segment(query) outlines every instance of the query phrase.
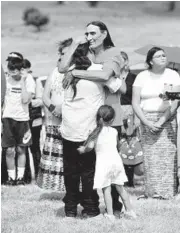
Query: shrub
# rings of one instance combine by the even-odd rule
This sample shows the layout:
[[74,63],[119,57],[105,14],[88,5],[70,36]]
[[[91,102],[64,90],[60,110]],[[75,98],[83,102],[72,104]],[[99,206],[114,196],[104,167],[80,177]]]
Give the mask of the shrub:
[[29,8],[24,11],[23,19],[26,25],[32,25],[36,27],[38,32],[39,31],[40,31],[42,26],[48,24],[49,22],[49,17],[45,15],[42,14],[38,9],[34,8]]

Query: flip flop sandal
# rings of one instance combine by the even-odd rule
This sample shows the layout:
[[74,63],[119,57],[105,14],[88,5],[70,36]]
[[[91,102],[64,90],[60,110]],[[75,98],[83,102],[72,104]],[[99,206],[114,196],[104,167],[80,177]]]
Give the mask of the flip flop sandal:
[[137,200],[144,199],[148,199],[148,196],[144,195],[140,195],[137,199]]
[[164,200],[166,200],[166,198],[164,198],[161,196],[157,194],[155,194],[154,196],[153,194],[153,199]]

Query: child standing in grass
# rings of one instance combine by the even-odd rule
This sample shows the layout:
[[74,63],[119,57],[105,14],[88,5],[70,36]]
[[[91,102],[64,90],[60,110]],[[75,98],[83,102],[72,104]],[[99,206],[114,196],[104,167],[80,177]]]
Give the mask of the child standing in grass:
[[136,214],[133,210],[127,193],[123,186],[124,186],[124,182],[127,182],[127,178],[125,172],[121,158],[118,152],[118,134],[117,130],[111,127],[115,116],[115,112],[113,108],[107,105],[102,105],[99,109],[96,116],[97,126],[94,131],[90,134],[88,138],[85,142],[83,146],[79,147],[79,152],[82,153],[92,150],[95,146],[96,156],[96,164],[94,182],[94,189],[102,189],[107,212],[108,213],[104,215],[110,220],[114,220],[112,200],[111,191],[111,185],[115,185],[118,192],[122,199],[126,211],[126,215],[131,217],[136,218]]
[[[26,76],[22,75],[23,69],[23,57],[20,53],[12,52],[7,59],[8,63],[7,67],[8,69],[8,73],[6,77],[6,82],[7,86],[6,91],[2,117],[3,127],[4,128],[2,136],[2,146],[6,151],[6,159],[8,175],[7,185],[24,184],[24,175],[26,160],[26,147],[31,144],[31,135],[29,127],[29,112],[28,105],[31,99],[35,92],[35,85],[34,81],[32,77],[27,78]],[[17,171],[16,173],[15,156],[17,152]]]

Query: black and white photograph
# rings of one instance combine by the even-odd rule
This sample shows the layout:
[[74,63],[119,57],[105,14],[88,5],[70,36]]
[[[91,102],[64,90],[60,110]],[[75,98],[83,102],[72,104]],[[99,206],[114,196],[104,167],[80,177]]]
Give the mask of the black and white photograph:
[[180,1],[1,1],[1,233],[153,233],[180,233]]

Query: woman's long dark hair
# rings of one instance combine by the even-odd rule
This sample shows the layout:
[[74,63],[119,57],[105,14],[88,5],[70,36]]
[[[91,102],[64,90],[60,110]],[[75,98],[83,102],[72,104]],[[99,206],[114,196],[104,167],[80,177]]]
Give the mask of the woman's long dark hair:
[[92,132],[84,143],[83,147],[84,146],[87,147],[89,143],[93,141],[95,142],[97,140],[98,136],[100,133],[103,127],[104,123],[108,123],[109,122],[113,119],[114,119],[115,115],[115,111],[111,106],[107,105],[102,105],[98,110],[97,114],[96,119],[97,126]]
[[[80,44],[75,51],[73,55],[72,60],[70,65],[72,65],[74,64],[76,69],[82,70],[86,70],[91,66],[91,62],[87,56],[87,55],[89,48],[88,43],[83,43],[85,44]],[[77,93],[77,89],[76,86],[78,82],[81,79],[77,78],[73,78],[72,83],[71,81],[71,86],[74,92],[73,96],[73,100],[74,99]]]
[[149,71],[151,68],[152,70],[152,66],[151,62],[155,53],[159,51],[163,51],[164,53],[164,50],[162,48],[158,47],[153,47],[148,51],[146,59],[146,62],[148,66]]
[[103,22],[99,21],[93,21],[89,23],[88,22],[87,27],[90,25],[93,25],[99,27],[102,32],[105,31],[107,31],[107,35],[106,38],[105,38],[103,43],[105,50],[112,47],[115,47],[114,43],[112,41],[109,31],[107,27]]

